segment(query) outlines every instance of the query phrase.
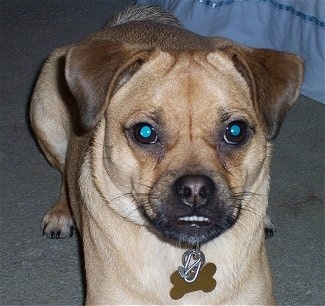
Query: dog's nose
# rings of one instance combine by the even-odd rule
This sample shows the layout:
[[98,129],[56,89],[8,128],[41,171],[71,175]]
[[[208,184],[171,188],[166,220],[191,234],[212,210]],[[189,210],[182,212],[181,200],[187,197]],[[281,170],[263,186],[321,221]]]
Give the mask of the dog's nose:
[[212,196],[215,191],[215,185],[213,181],[209,177],[202,175],[188,175],[178,178],[175,182],[173,188],[176,196],[182,203],[192,207],[198,207],[203,205],[207,203],[208,199]]

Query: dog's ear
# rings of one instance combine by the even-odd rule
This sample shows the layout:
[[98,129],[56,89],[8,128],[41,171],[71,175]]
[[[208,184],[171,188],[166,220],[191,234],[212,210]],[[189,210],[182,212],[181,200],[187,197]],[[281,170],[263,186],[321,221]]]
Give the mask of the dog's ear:
[[67,53],[66,57],[65,72],[67,83],[71,91],[75,98],[81,126],[85,130],[91,130],[99,121],[106,109],[112,94],[117,90],[135,74],[145,60],[149,58],[153,50],[142,50],[138,47],[134,47],[126,43],[114,41],[106,41],[94,41],[77,45],[70,48]]
[[232,46],[226,50],[238,71],[242,74],[250,88],[255,111],[264,133],[265,137],[269,140],[274,139],[277,135],[281,125],[286,115],[298,97],[303,77],[303,59],[292,54],[265,49],[261,49],[245,48],[237,46]]

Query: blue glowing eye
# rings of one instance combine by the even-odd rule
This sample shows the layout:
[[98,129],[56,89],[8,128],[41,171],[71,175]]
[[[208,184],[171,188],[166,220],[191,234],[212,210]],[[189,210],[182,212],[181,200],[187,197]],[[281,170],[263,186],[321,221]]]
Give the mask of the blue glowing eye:
[[243,121],[235,121],[230,123],[227,127],[225,132],[224,137],[225,142],[229,144],[236,145],[241,143],[246,140],[247,134],[247,124]]
[[133,128],[133,134],[136,141],[143,144],[153,144],[157,142],[158,138],[158,137],[155,130],[153,126],[147,123],[137,123]]
[[241,127],[239,125],[235,124],[234,124],[230,126],[229,132],[231,135],[236,137],[237,136],[241,133]]
[[139,131],[139,132],[142,137],[147,139],[152,135],[153,131],[152,127],[145,125],[141,127]]

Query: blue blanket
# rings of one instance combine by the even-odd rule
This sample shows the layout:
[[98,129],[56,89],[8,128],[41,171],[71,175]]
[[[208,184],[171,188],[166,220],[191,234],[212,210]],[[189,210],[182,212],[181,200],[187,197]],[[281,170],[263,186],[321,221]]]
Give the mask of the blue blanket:
[[305,59],[305,76],[301,93],[325,104],[325,0],[213,0],[138,0],[137,3],[158,6],[170,11],[177,17],[185,28],[205,36],[220,36],[229,38],[240,43],[254,47],[274,49],[298,54]]

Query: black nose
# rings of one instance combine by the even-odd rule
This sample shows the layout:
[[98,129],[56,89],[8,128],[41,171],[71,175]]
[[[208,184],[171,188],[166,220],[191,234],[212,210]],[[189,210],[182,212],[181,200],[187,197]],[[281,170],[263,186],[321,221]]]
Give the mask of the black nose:
[[178,178],[175,182],[173,188],[174,193],[181,203],[193,207],[198,207],[206,204],[211,197],[214,193],[216,188],[214,183],[209,177],[202,175],[187,175]]

